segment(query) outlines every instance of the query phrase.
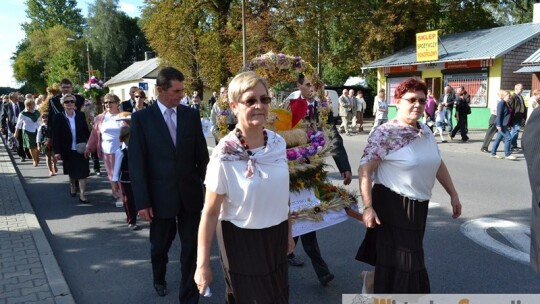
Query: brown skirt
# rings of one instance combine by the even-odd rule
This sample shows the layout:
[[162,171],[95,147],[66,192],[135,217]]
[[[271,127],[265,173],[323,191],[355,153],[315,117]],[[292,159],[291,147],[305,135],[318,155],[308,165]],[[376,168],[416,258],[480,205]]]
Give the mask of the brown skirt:
[[217,228],[217,237],[226,284],[226,303],[254,303],[260,304],[271,303],[288,303],[289,292],[287,255],[288,235],[288,223],[285,221],[275,226],[262,229],[246,229],[240,228],[227,221],[219,221]]
[[375,228],[366,230],[366,234],[355,259],[375,266],[374,294],[405,294],[409,293],[422,294],[430,293],[430,286],[428,274],[424,262],[423,240],[428,212],[428,201],[411,200],[396,193],[381,184],[375,184],[372,190],[373,207],[382,224]]

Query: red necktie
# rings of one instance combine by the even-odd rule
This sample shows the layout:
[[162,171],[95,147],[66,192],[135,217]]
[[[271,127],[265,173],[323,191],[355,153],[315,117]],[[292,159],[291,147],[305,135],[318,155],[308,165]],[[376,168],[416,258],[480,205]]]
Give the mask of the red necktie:
[[308,111],[309,119],[312,120],[314,119],[314,106],[312,105],[308,105]]

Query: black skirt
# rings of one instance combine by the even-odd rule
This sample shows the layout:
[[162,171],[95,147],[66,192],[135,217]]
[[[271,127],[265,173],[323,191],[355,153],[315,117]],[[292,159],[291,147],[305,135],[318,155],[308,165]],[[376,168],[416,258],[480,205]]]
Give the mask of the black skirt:
[[73,150],[70,150],[70,154],[69,152],[68,155],[62,155],[63,165],[63,172],[68,175],[72,179],[81,179],[86,178],[90,175],[89,166],[89,160],[85,158],[83,154],[80,154]]
[[217,236],[226,285],[226,293],[225,297],[227,303],[255,303],[259,304],[272,303],[288,303],[289,292],[287,255],[288,237],[288,225],[287,220],[273,227],[261,229],[246,229],[240,228],[227,221],[219,221],[217,228]]
[[356,259],[375,266],[374,294],[405,294],[409,293],[422,294],[430,293],[430,286],[428,274],[424,262],[423,240],[428,212],[428,201],[411,200],[392,191],[383,185],[375,184],[372,190],[373,207],[382,224],[372,229],[367,229],[365,237],[356,255]]

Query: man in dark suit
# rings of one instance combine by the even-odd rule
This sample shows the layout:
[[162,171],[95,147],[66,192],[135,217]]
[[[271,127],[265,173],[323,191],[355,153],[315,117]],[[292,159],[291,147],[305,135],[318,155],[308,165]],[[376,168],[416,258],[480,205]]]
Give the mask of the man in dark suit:
[[[59,113],[64,113],[64,109],[61,103],[61,99],[64,95],[69,94],[73,94],[76,99],[75,105],[76,111],[80,111],[84,105],[84,97],[72,93],[73,87],[72,82],[68,79],[61,79],[60,86],[61,90],[61,94],[55,96],[51,98],[47,108],[43,112],[48,112],[50,117],[55,117]],[[54,119],[48,119],[48,129],[52,134],[54,126]]]
[[169,249],[178,231],[181,245],[181,276],[179,297],[181,303],[198,303],[199,295],[194,279],[196,264],[197,232],[203,205],[203,183],[209,158],[205,139],[203,135],[199,114],[196,110],[178,104],[184,92],[184,75],[173,67],[166,67],[159,72],[156,82],[159,95],[157,102],[143,111],[136,111],[131,117],[129,152],[129,166],[136,206],[140,217],[150,223],[151,258],[153,273],[154,287],[159,296],[165,296],[167,292],[167,285],[165,280]]
[[522,136],[522,146],[524,155],[527,165],[528,173],[532,195],[532,210],[531,233],[530,264],[535,271],[540,272],[540,176],[538,173],[540,169],[540,108],[536,108],[529,117]]
[[521,128],[524,124],[527,112],[527,108],[526,108],[524,100],[521,94],[523,91],[523,84],[519,83],[515,85],[514,93],[511,98],[510,105],[512,109],[512,121],[513,125],[510,133],[512,138],[511,145],[513,151],[519,150],[518,143],[519,132]]
[[449,85],[448,85],[444,88],[444,92],[440,97],[439,102],[443,104],[444,107],[445,117],[448,122],[448,132],[451,132],[453,128],[452,117],[452,111],[453,113],[455,94],[454,96],[453,88]]
[[[304,250],[311,260],[314,269],[322,286],[325,286],[334,279],[334,275],[330,271],[328,266],[322,257],[316,235],[316,230],[300,236]],[[332,138],[334,145],[334,153],[333,158],[344,180],[345,185],[349,185],[352,179],[351,167],[348,160],[348,156],[343,145],[343,140],[335,125],[332,122]],[[316,123],[319,122],[317,107],[317,102],[314,97],[313,87],[309,79],[306,79],[304,75],[300,74],[297,81],[297,86],[300,91],[300,99],[306,99],[308,106],[305,120]],[[288,257],[289,264],[292,266],[301,266],[305,263],[294,256],[293,252]],[[293,238],[296,244],[298,241],[299,237]]]
[[[3,133],[7,130],[9,130],[10,134],[15,134],[15,128],[19,115],[25,108],[24,103],[19,101],[18,100],[18,93],[14,92],[9,94],[9,102],[4,104],[3,105],[3,109],[1,117],[1,128],[0,132]],[[23,163],[26,159],[26,154],[23,147],[22,134],[24,132],[18,132],[17,140],[18,142],[17,149],[17,153]]]
[[140,89],[136,86],[132,86],[129,91],[130,99],[122,102],[121,105],[121,111],[128,112],[133,112],[133,108],[135,107],[136,102],[134,96],[135,92]]

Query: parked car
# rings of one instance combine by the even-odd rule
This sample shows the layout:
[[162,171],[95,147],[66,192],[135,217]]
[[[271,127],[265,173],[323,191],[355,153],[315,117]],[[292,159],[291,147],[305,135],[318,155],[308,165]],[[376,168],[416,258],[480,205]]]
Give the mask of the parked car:
[[[332,111],[334,118],[337,118],[339,114],[338,110],[338,106],[339,102],[338,101],[339,97],[338,93],[334,90],[327,90],[328,92],[328,96],[330,97],[331,101]],[[294,99],[299,98],[300,94],[300,90],[298,90],[293,92],[284,100]]]

